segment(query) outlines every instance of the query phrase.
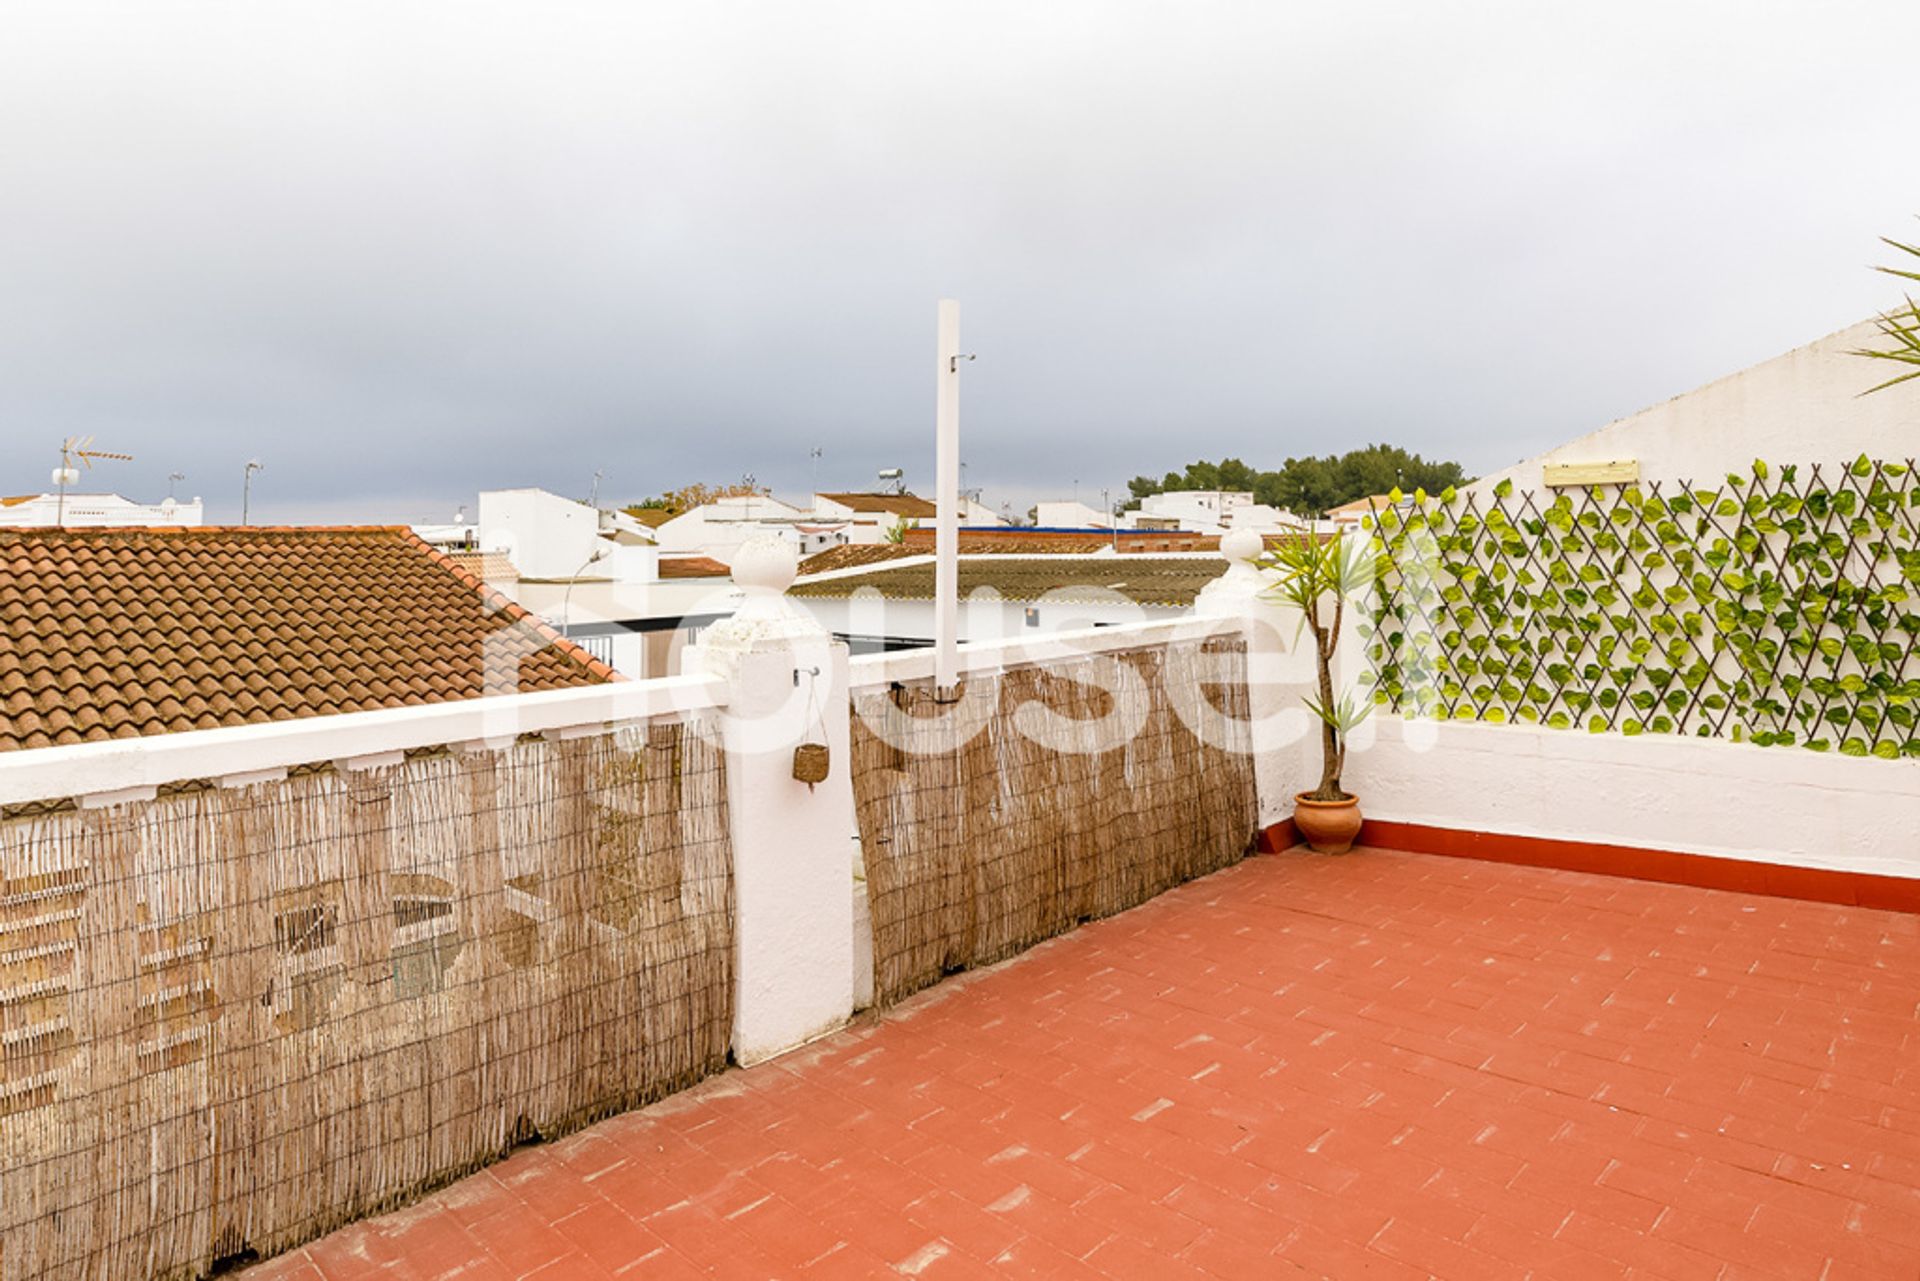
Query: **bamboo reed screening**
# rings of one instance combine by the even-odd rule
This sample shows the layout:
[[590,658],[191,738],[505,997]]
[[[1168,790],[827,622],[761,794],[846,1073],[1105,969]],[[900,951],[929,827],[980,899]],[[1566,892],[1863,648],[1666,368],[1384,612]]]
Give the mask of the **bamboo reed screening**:
[[323,769],[240,789],[194,788],[107,810],[39,813],[0,823],[0,1278],[193,1278],[234,1257],[268,1256],[478,1168],[524,1140],[550,1137],[678,1089],[724,1066],[732,1019],[732,890],[722,755],[713,736],[666,719],[616,733],[467,754],[432,753],[366,772]]
[[[1257,827],[1244,640],[1235,637],[1147,647],[974,677],[957,702],[942,705],[927,682],[856,694],[852,728],[853,781],[873,926],[876,1001],[885,1005],[933,983],[949,972],[1002,959],[1087,920],[1119,912],[1183,881],[1220,869],[1244,856]],[[1213,712],[1214,733],[1195,733],[1201,703]]]

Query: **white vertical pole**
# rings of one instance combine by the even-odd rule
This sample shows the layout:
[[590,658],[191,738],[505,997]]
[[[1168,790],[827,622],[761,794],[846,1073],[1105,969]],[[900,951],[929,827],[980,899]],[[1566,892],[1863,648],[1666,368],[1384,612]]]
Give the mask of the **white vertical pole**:
[[938,304],[936,450],[936,502],[935,685],[939,691],[951,691],[957,684],[957,568],[959,456],[959,302],[943,299]]

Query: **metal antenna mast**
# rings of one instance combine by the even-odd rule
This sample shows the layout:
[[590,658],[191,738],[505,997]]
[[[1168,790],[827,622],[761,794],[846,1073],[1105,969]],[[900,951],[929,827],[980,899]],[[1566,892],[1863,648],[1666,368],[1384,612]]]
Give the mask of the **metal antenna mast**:
[[93,449],[94,436],[88,435],[83,437],[68,437],[61,443],[61,464],[51,475],[58,489],[56,516],[56,526],[64,527],[64,505],[67,487],[78,480],[78,471],[72,464],[77,459],[90,471],[95,460],[133,461],[133,455]]

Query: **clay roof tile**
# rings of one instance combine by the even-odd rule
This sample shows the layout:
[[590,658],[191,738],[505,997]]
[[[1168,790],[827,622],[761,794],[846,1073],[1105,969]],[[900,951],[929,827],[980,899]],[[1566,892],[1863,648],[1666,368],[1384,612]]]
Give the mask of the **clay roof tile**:
[[442,701],[482,694],[481,670],[498,631],[516,629],[515,654],[538,650],[538,660],[502,669],[525,692],[618,680],[614,673],[402,528],[204,528],[0,530],[0,750]]

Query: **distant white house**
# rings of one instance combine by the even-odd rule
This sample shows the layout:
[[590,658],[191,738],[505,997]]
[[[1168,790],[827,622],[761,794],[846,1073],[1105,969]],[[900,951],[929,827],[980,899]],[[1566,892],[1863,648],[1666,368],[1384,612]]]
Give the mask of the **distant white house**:
[[1391,493],[1383,493],[1356,499],[1328,510],[1325,521],[1313,523],[1316,528],[1327,527],[1331,532],[1358,528],[1364,525],[1379,512],[1395,505]]
[[1038,527],[1059,529],[1112,528],[1116,522],[1112,516],[1076,500],[1066,501],[1042,501],[1035,505],[1035,523]]
[[717,498],[669,518],[655,528],[654,534],[663,550],[695,553],[730,562],[734,551],[748,539],[770,532],[781,534],[797,544],[804,555],[820,548],[807,546],[790,528],[808,514],[801,509],[764,493]]
[[817,520],[846,523],[847,543],[864,544],[888,541],[895,529],[934,523],[938,515],[935,503],[909,493],[848,493],[814,493],[811,516]]
[[1304,522],[1292,513],[1254,501],[1254,495],[1247,491],[1169,491],[1144,497],[1139,509],[1123,514],[1123,527],[1145,530],[1175,530],[1216,535],[1236,528],[1265,532],[1301,526]]
[[0,498],[0,527],[50,526],[81,527],[121,526],[150,527],[198,527],[204,523],[204,508],[199,496],[187,502],[168,498],[156,504],[142,504],[113,493],[66,494],[64,500],[55,492]]
[[1577,482],[1581,476],[1628,478],[1671,485],[1680,480],[1720,483],[1728,472],[1746,469],[1757,458],[1773,464],[1837,463],[1861,456],[1904,460],[1920,452],[1920,384],[1906,384],[1871,395],[1861,394],[1890,375],[1883,364],[1850,353],[1881,341],[1874,321],[1865,321],[1616,421],[1589,434],[1481,478],[1472,488],[1485,492],[1508,478],[1519,488]]
[[654,541],[662,532],[625,513],[599,510],[538,488],[481,492],[471,556],[456,556],[473,571],[620,673],[639,679],[675,673],[679,648],[692,641],[702,626],[731,612],[739,599],[723,563],[704,555],[667,549]]
[[993,528],[1010,526],[1012,522],[1002,513],[995,510],[977,498],[963,495],[961,501],[960,523],[964,526],[975,528]]

